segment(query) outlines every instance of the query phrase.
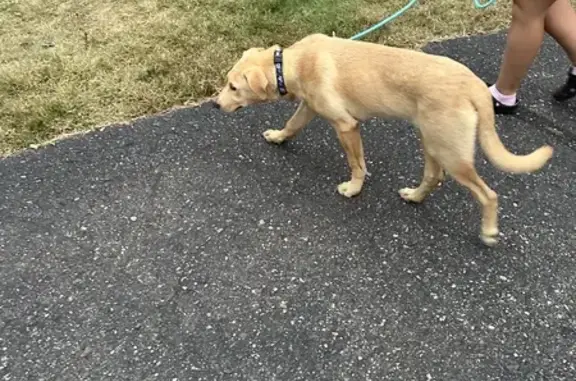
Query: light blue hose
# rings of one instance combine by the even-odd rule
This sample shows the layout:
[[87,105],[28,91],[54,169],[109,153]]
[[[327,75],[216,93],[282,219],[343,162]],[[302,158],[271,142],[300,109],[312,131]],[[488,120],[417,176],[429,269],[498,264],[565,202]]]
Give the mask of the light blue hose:
[[495,0],[489,0],[484,3],[483,3],[479,0],[474,0],[474,4],[476,8],[482,9],[487,7],[495,3],[497,1]]
[[[380,28],[402,15],[416,4],[418,0],[410,0],[405,6],[390,16],[382,20],[376,24],[365,30],[351,37],[350,39],[355,40],[361,39],[368,34]],[[484,3],[480,0],[473,0],[475,7],[479,9],[483,9],[495,3],[497,0],[488,0]]]

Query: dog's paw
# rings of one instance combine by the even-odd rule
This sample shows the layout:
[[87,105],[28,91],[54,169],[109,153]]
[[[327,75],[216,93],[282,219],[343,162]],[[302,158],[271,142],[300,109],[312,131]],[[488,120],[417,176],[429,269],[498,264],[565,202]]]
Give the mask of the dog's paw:
[[488,246],[491,247],[495,246],[499,241],[499,234],[498,230],[496,230],[492,231],[482,232],[481,236],[480,237],[483,243]]
[[481,239],[484,244],[489,247],[492,247],[497,245],[499,241],[498,237],[489,236],[481,235]]
[[264,132],[263,135],[266,141],[270,143],[281,144],[286,138],[285,134],[283,131],[279,130],[269,129]]
[[408,188],[408,187],[399,190],[399,194],[404,200],[409,202],[420,203],[423,201],[423,197],[417,193],[417,188]]
[[348,181],[340,184],[337,186],[338,193],[346,197],[350,198],[354,196],[359,194],[361,190],[361,185],[353,184],[352,181]]

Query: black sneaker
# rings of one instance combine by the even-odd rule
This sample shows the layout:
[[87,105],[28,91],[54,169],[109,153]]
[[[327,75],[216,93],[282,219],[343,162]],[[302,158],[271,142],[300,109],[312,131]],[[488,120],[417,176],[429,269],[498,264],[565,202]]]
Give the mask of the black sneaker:
[[[492,95],[492,97],[494,109],[495,114],[509,115],[515,113],[517,108],[518,108],[519,102],[517,98],[515,105],[505,105],[496,100]],[[488,87],[492,87],[492,84],[485,82]]]
[[553,94],[554,99],[560,102],[565,101],[572,98],[576,96],[576,75],[572,73],[570,69],[566,83],[555,91]]
[[493,97],[492,96],[495,114],[503,114],[510,115],[515,113],[517,108],[519,104],[519,103],[518,99],[514,105],[507,105],[503,104],[498,101]]

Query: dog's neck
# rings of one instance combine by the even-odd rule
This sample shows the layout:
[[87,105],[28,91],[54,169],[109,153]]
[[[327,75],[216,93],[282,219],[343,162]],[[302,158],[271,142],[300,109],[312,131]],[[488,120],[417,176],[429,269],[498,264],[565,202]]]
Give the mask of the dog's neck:
[[281,47],[277,47],[274,51],[274,63],[275,71],[276,87],[278,92],[280,96],[284,96],[288,94],[288,91],[286,85],[284,73],[283,50]]
[[289,49],[284,49],[279,46],[276,46],[273,51],[273,62],[274,60],[273,68],[271,72],[271,83],[273,83],[276,94],[279,98],[286,98],[290,99],[298,96],[299,92],[299,88],[295,79],[296,75],[294,62],[296,57],[293,54]]

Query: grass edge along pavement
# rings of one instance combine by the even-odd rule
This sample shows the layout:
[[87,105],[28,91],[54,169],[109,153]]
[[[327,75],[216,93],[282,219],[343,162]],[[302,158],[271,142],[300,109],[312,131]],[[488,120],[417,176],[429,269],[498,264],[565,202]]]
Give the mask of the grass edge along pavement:
[[[37,148],[73,135],[81,134],[112,125],[120,125],[176,108],[196,105],[214,94],[222,82],[225,73],[243,50],[251,46],[264,46],[276,43],[286,46],[310,33],[319,32],[349,38],[404,7],[408,0],[391,0],[384,4],[374,0],[345,1],[325,0],[294,0],[289,3],[281,0],[216,0],[208,6],[197,0],[103,0],[99,2],[88,0],[31,0],[24,3],[9,0],[0,5],[0,32],[4,44],[0,57],[0,158],[28,147]],[[361,40],[417,49],[432,41],[461,36],[494,32],[506,26],[509,20],[509,2],[497,2],[495,6],[480,10],[475,8],[472,1],[420,0],[416,5],[382,28],[366,36]]]

